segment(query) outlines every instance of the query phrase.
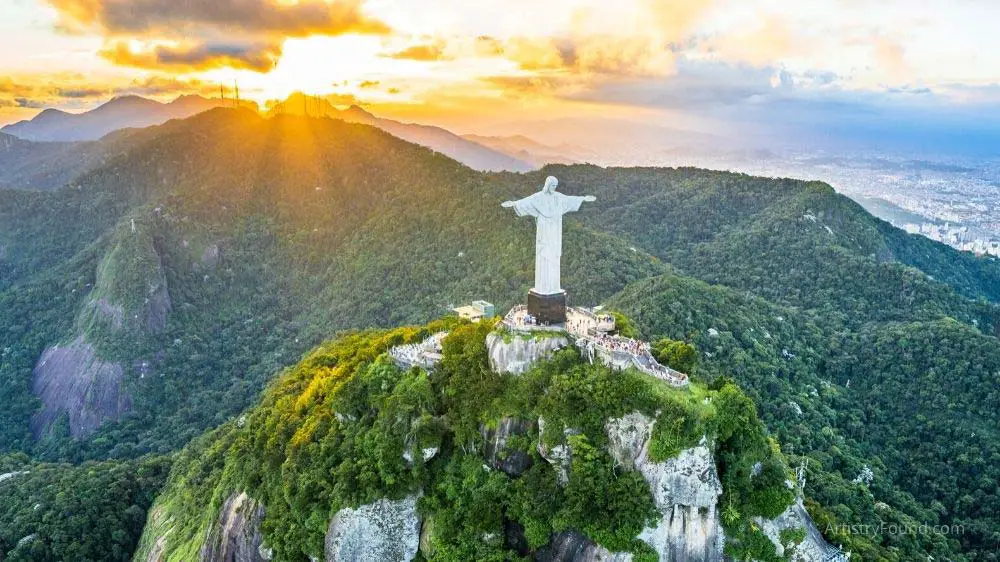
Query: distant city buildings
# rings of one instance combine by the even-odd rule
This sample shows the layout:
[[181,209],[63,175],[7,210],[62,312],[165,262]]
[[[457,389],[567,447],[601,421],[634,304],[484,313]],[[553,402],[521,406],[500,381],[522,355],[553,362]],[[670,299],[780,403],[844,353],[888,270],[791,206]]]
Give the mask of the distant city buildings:
[[959,250],[971,252],[977,255],[987,255],[1000,257],[1000,240],[979,238],[971,239],[968,228],[964,226],[939,225],[932,223],[908,223],[901,226],[905,231],[911,234],[919,234],[939,242],[947,244]]

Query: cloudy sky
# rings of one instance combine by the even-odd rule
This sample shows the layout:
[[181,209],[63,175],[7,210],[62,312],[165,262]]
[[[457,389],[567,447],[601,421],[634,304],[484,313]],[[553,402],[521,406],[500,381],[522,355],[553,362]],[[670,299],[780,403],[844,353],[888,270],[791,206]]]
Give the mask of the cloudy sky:
[[25,118],[47,106],[82,111],[115,95],[133,93],[165,99],[188,93],[218,95],[220,85],[239,84],[241,96],[262,102],[297,91],[327,95],[340,104],[358,102],[384,114],[472,129],[511,118],[592,116],[626,118],[697,130],[746,131],[763,126],[769,131],[802,130],[905,136],[917,133],[977,138],[1000,129],[1000,2],[987,0],[625,0],[315,0],[0,0],[0,123]]

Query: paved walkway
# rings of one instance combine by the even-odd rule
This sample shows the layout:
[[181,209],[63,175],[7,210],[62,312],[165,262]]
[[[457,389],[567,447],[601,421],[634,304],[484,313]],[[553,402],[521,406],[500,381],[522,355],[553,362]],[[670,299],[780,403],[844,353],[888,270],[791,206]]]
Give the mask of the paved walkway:
[[687,375],[660,364],[653,356],[648,342],[617,336],[612,336],[598,332],[599,316],[586,309],[574,307],[567,308],[567,322],[561,325],[541,326],[532,324],[525,305],[517,305],[508,312],[502,322],[507,328],[516,331],[550,330],[555,331],[565,331],[575,339],[577,345],[591,362],[599,357],[608,365],[618,368],[634,367],[642,372],[675,386],[685,386],[690,382]]
[[588,335],[577,337],[576,344],[591,361],[599,357],[604,363],[617,368],[633,367],[646,374],[652,376],[673,386],[685,386],[690,383],[687,375],[659,363],[653,356],[648,342],[617,336],[600,335],[596,336]]
[[400,368],[407,369],[415,366],[430,370],[442,359],[442,342],[448,332],[443,331],[435,333],[419,343],[401,345],[390,348],[388,353]]

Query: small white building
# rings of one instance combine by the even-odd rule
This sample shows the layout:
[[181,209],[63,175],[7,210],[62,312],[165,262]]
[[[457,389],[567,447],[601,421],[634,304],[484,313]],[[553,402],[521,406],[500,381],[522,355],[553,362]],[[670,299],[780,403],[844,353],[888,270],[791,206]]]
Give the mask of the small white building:
[[467,319],[474,322],[478,322],[485,318],[489,319],[495,316],[495,308],[493,304],[483,300],[477,300],[468,305],[464,305],[451,309],[462,318]]

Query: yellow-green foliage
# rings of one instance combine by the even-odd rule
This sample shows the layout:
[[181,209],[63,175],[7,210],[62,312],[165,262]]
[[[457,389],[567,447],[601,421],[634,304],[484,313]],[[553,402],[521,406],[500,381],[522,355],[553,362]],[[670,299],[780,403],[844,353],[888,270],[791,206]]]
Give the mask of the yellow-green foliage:
[[[435,560],[507,560],[514,554],[503,540],[505,519],[520,521],[531,549],[545,544],[552,533],[575,528],[609,549],[651,554],[635,537],[657,516],[648,485],[639,473],[618,468],[604,447],[606,420],[636,411],[659,416],[654,440],[658,451],[689,445],[707,433],[710,440],[731,448],[734,438],[755,447],[764,430],[757,419],[745,412],[746,398],[730,385],[715,392],[697,384],[690,389],[675,389],[633,370],[620,372],[584,362],[574,347],[561,350],[520,377],[491,372],[484,339],[494,328],[493,322],[469,323],[450,318],[424,327],[350,333],[317,349],[271,384],[258,407],[189,446],[178,458],[167,491],[158,499],[139,553],[147,552],[164,532],[169,561],[195,558],[209,526],[216,524],[219,507],[229,495],[243,491],[263,504],[266,514],[262,529],[265,542],[279,560],[299,560],[322,555],[323,541],[331,517],[340,509],[423,491],[419,511],[435,521],[428,540]],[[495,424],[500,417],[545,418],[552,434],[540,437],[535,429],[509,443],[533,457],[533,466],[518,479],[490,468],[480,454],[483,444],[479,428]],[[391,346],[420,341],[442,328],[451,330],[443,342],[443,359],[431,375],[420,369],[401,371],[385,353]],[[539,438],[550,444],[565,442],[574,450],[570,481],[564,488],[557,484],[555,470],[536,453]],[[753,502],[742,499],[766,492],[759,483],[722,477],[747,489],[727,492],[744,509]],[[417,458],[425,447],[436,447],[440,452],[429,463],[405,461],[403,453],[408,450]],[[764,442],[765,451],[747,450],[752,457],[779,456]],[[580,430],[566,442],[562,427]],[[725,439],[714,436],[718,428],[725,428]]]

